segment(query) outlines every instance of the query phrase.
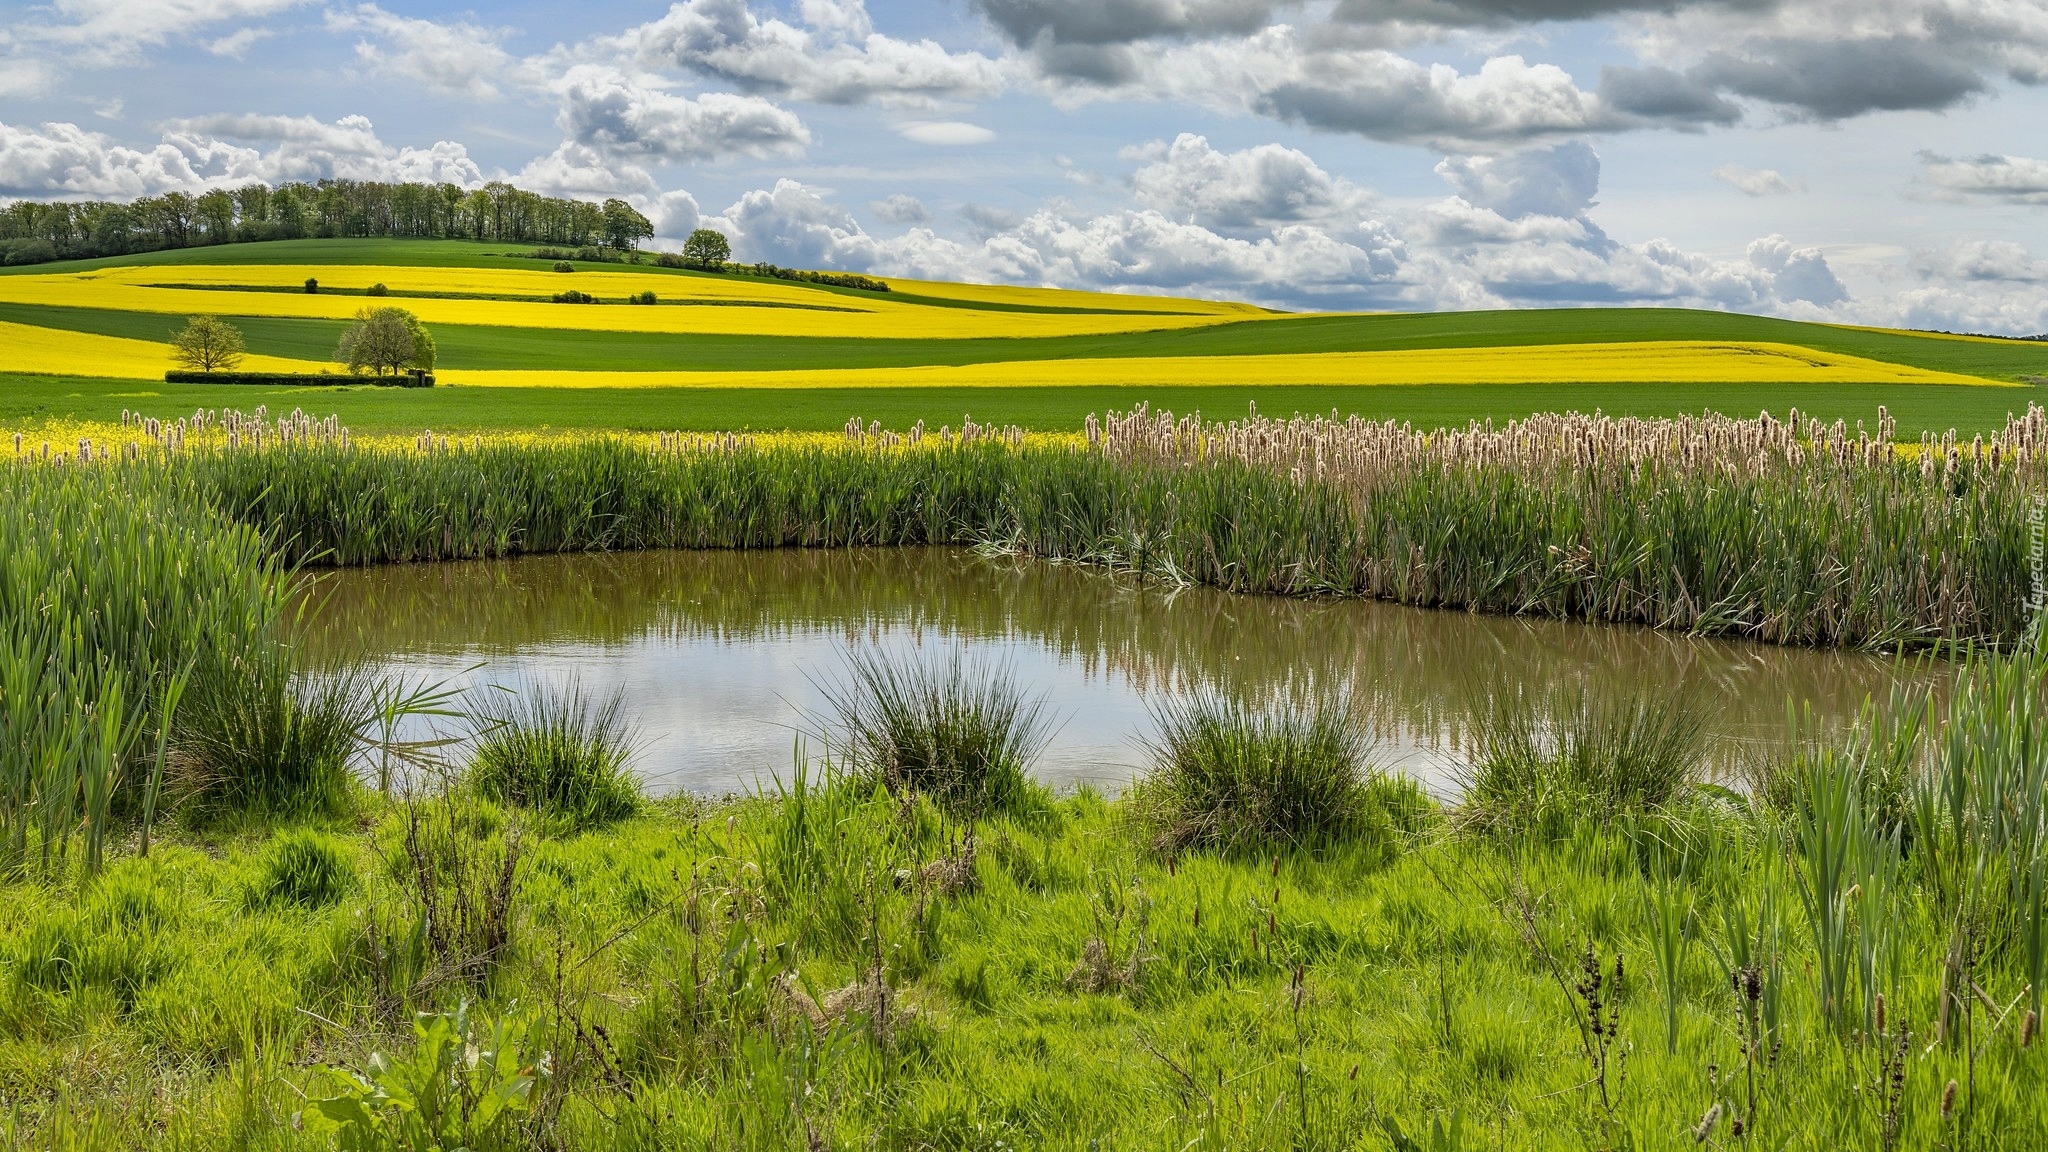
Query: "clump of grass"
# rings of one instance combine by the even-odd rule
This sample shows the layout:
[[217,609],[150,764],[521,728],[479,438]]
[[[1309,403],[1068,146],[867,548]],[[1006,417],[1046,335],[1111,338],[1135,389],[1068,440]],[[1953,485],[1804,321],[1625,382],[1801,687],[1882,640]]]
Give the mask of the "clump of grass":
[[353,888],[357,879],[356,868],[342,847],[330,837],[308,830],[290,830],[279,835],[269,843],[247,892],[247,903],[251,908],[291,905],[314,910],[333,904]]
[[856,773],[896,794],[925,794],[952,810],[971,813],[1015,810],[1035,793],[1026,770],[1051,736],[1050,718],[1042,699],[1029,697],[1009,671],[969,663],[956,653],[947,659],[918,662],[896,661],[877,650],[859,650],[848,658],[847,680],[825,689],[841,752]]
[[278,811],[335,811],[346,805],[354,782],[353,763],[367,746],[387,688],[369,665],[351,665],[312,674],[293,671],[291,650],[280,646],[226,675],[202,684],[185,709],[191,719],[180,742],[174,769],[178,789],[201,806],[216,809],[248,807]]
[[1492,700],[1477,712],[1476,757],[1465,772],[1462,814],[1468,823],[1483,828],[1513,827],[1553,836],[1585,819],[1606,821],[1623,814],[1652,812],[1668,808],[1696,782],[1704,755],[1699,718],[1681,702],[1641,695],[1596,699],[1573,690]]
[[1319,848],[1351,840],[1389,841],[1395,827],[1387,805],[1398,789],[1383,787],[1381,774],[1368,763],[1366,737],[1349,721],[1344,698],[1330,695],[1260,706],[1208,692],[1173,699],[1154,710],[1159,733],[1150,744],[1155,767],[1135,792],[1136,808],[1158,851],[1173,853],[1195,849],[1236,853]]
[[622,695],[615,693],[596,703],[586,700],[579,685],[562,690],[537,689],[521,694],[497,693],[475,711],[480,730],[470,769],[469,781],[483,795],[500,803],[530,810],[568,831],[580,831],[626,818],[638,810],[641,800],[638,784],[630,769],[634,743],[622,713]]

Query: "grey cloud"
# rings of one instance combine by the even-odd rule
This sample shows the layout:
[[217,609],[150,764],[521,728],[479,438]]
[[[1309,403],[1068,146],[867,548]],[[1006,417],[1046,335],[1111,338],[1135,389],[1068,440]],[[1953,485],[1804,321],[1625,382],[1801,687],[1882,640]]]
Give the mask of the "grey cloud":
[[1577,88],[1568,74],[1551,65],[1529,65],[1519,56],[1495,57],[1473,74],[1459,75],[1443,67],[1431,68],[1391,53],[1370,52],[1329,59],[1332,68],[1302,67],[1297,78],[1271,87],[1253,100],[1254,109],[1277,118],[1323,129],[1351,132],[1381,140],[1433,144],[1445,147],[1486,146],[1577,134],[1609,126],[1609,115],[1596,97]]
[[1539,216],[1572,218],[1583,215],[1593,204],[1599,185],[1601,167],[1598,155],[1584,142],[1575,141],[1548,148],[1496,156],[1450,156],[1436,166],[1436,171],[1470,204],[1491,210],[1510,220]]
[[1002,90],[1010,77],[1009,65],[975,52],[952,53],[932,40],[909,41],[875,33],[860,0],[805,4],[806,27],[756,15],[746,0],[681,0],[664,15],[608,41],[649,68],[681,68],[749,91],[830,104],[856,104],[870,101],[905,106],[928,106],[938,100],[984,97]]
[[1260,30],[1272,21],[1279,10],[1293,6],[1285,0],[972,0],[974,7],[1018,45],[1114,45],[1161,37],[1244,35]]
[[995,206],[970,203],[959,209],[959,215],[976,233],[985,237],[998,234],[1015,228],[1022,218],[1015,213]]
[[1689,73],[1704,84],[1786,107],[1803,116],[1824,120],[1841,119],[1873,111],[1936,110],[1950,107],[1985,88],[1985,81],[1975,70],[1935,42],[1903,36],[1834,40],[1773,39],[1751,42],[1738,53],[1714,52]]
[[932,220],[932,213],[917,197],[898,192],[882,200],[871,203],[870,208],[881,220],[902,226],[912,226],[926,224]]
[[2048,161],[2007,155],[1988,154],[1964,158],[1953,158],[1923,151],[1919,156],[1925,177],[1938,188],[1953,195],[1976,196],[2022,204],[2048,204]]
[[1127,45],[1041,43],[1034,49],[1033,60],[1045,75],[1086,82],[1107,87],[1130,83],[1139,80],[1142,74],[1140,62]]
[[1400,23],[1448,27],[1497,26],[1546,21],[1577,21],[1628,14],[1667,14],[1684,7],[1711,7],[1747,11],[1768,10],[1779,6],[1782,0],[1339,0],[1331,19],[1349,24],[1381,24]]
[[2019,244],[2009,241],[1960,241],[1942,253],[1919,253],[1914,264],[1923,274],[1976,282],[2034,283],[2048,282],[2048,260],[2036,258]]
[[670,159],[705,159],[736,155],[764,156],[797,152],[810,143],[810,133],[796,115],[762,98],[712,92],[692,99],[638,86],[613,75],[574,69],[560,84],[561,109],[557,120],[570,142],[603,151]]
[[1741,120],[1741,109],[1699,80],[1662,67],[1637,68],[1608,66],[1602,68],[1598,94],[1603,104],[1617,114],[1635,120],[1671,126],[1727,125]]

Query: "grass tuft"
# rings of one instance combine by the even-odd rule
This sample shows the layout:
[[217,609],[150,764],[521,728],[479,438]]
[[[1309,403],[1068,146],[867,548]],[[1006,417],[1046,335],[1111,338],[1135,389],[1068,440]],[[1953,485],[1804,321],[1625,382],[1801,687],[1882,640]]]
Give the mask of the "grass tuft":
[[330,837],[308,830],[292,830],[281,833],[271,841],[256,868],[256,874],[246,894],[246,903],[251,908],[293,905],[309,910],[323,908],[339,901],[355,887],[357,876],[355,866],[342,846]]
[[1549,836],[1560,835],[1584,820],[1606,821],[1622,815],[1660,811],[1679,799],[1698,779],[1705,753],[1698,716],[1680,702],[1640,695],[1598,700],[1576,690],[1494,699],[1477,711],[1476,756],[1465,772],[1462,814],[1468,825],[1491,829],[1510,827]]
[[608,824],[635,814],[641,803],[638,781],[631,772],[633,745],[628,725],[621,715],[622,698],[617,692],[598,702],[586,701],[579,685],[561,691],[539,688],[487,700],[475,711],[480,730],[468,778],[481,794],[499,803],[531,810],[570,833]]
[[1170,854],[1193,849],[1241,853],[1286,849],[1315,849],[1356,839],[1390,842],[1395,828],[1390,802],[1403,788],[1383,785],[1380,772],[1368,764],[1366,738],[1348,719],[1345,699],[1333,695],[1260,707],[1208,692],[1173,699],[1155,711],[1159,733],[1150,746],[1156,767],[1137,789],[1137,810],[1157,850]]
[[1026,770],[1051,736],[1051,721],[1042,699],[1028,697],[1010,672],[967,662],[957,654],[942,660],[911,662],[895,660],[876,650],[858,650],[849,656],[845,682],[825,688],[841,752],[855,772],[895,794],[924,794],[956,812],[1015,811],[1036,794]]

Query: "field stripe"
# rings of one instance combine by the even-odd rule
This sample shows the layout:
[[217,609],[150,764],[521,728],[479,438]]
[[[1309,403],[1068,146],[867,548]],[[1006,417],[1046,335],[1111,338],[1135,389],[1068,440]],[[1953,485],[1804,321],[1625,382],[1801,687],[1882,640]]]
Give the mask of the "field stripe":
[[1984,378],[1907,366],[1785,344],[1715,341],[1644,342],[1285,355],[1241,355],[1017,361],[958,366],[827,370],[667,372],[445,371],[441,377],[448,383],[495,387],[740,387],[753,388],[1133,385],[1286,385],[1646,383],[1904,383],[2002,386]]
[[[349,319],[374,301],[361,296],[152,287],[161,283],[291,285],[310,275],[333,287],[363,288],[381,281],[393,290],[481,291],[539,295],[573,288],[613,301],[646,287],[675,299],[718,299],[720,307],[638,307],[615,303],[588,305],[504,301],[392,298],[428,324],[464,324],[568,331],[831,337],[959,338],[1084,336],[1200,327],[1246,320],[1245,314],[1222,311],[1193,315],[1133,311],[1065,313],[999,312],[891,301],[881,293],[868,298],[752,284],[688,281],[606,272],[556,274],[523,270],[489,271],[404,268],[299,266],[207,266],[175,269],[139,267],[60,275],[0,277],[0,302],[171,314]],[[747,305],[746,300],[823,303],[841,311],[827,312]]]

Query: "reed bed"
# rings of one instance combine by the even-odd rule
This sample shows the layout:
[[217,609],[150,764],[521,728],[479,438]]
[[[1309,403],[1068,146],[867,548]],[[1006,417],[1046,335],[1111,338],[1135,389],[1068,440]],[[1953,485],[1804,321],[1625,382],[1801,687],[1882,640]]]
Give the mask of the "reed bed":
[[[2033,405],[1997,434],[1962,443],[1953,434],[1900,445],[1882,407],[1874,430],[1764,414],[1751,421],[1711,415],[1665,420],[1553,414],[1444,432],[1333,416],[1212,422],[1143,409],[1088,423],[1088,442],[1106,458],[1138,468],[1172,468],[1195,477],[1238,465],[1288,481],[1298,498],[1264,497],[1295,512],[1302,532],[1291,555],[1263,558],[1196,554],[1193,578],[1239,585],[1282,571],[1288,590],[1331,590],[1427,606],[1625,622],[1789,643],[1897,648],[1972,640],[2011,643],[2024,630],[2029,596],[2027,509],[2047,488],[2048,413]],[[1276,515],[1252,505],[1233,520]]]
[[[1799,418],[1639,420],[1561,415],[1446,432],[1323,418],[1208,423],[1140,410],[1090,423],[1085,444],[1043,444],[1014,429],[975,426],[894,433],[854,420],[838,444],[664,434],[531,442],[423,435],[413,445],[355,443],[342,426],[306,416],[143,422],[148,448],[234,520],[255,526],[288,562],[345,565],[609,549],[978,545],[1261,594],[1366,596],[1419,606],[1626,623],[1795,644],[1901,649],[2017,640],[2030,596],[2028,509],[2044,485],[2048,416],[2036,407],[1991,438],[1894,443],[1884,415],[1873,432]],[[73,463],[107,459],[88,444]]]
[[249,688],[261,668],[274,667],[289,590],[283,573],[254,530],[217,515],[189,477],[155,462],[124,468],[0,468],[0,870],[53,867],[77,834],[88,870],[97,870],[116,817],[130,812],[149,818],[181,740],[172,731],[195,732],[193,701],[237,695]]

